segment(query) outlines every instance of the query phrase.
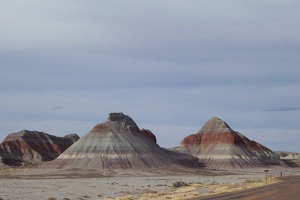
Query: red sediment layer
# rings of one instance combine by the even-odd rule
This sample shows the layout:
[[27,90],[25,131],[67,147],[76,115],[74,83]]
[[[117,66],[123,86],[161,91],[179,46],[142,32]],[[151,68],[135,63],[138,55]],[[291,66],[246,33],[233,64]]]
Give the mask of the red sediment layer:
[[152,141],[156,143],[157,141],[156,136],[149,130],[141,129],[140,134],[143,134],[152,140]]
[[199,158],[207,167],[213,166],[214,167],[225,167],[240,167],[242,168],[247,167],[260,167],[268,165],[278,165],[282,164],[280,160],[276,154],[266,147],[254,141],[250,140],[242,134],[235,131],[230,128],[227,123],[218,118],[212,118],[195,134],[190,135],[186,137],[181,141],[181,146],[177,149],[183,153],[187,153]]
[[94,126],[92,130],[93,131],[109,131],[110,129],[108,125],[100,124],[98,124]]
[[13,133],[7,136],[4,141],[0,145],[0,152],[3,159],[8,161],[13,164],[14,163],[20,163],[24,162],[31,163],[37,163],[52,160],[56,158],[69,147],[75,142],[79,139],[79,136],[75,134],[70,134],[64,137],[58,137],[41,132],[35,131],[29,131],[25,130],[17,133]]

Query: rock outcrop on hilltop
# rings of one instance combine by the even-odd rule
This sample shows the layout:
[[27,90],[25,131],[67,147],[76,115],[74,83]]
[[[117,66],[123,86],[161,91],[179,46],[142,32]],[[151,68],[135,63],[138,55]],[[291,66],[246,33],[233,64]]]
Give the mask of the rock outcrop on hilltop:
[[243,168],[264,167],[270,165],[278,165],[283,164],[276,154],[266,147],[254,141],[250,140],[242,134],[231,129],[227,123],[218,118],[212,118],[200,129],[198,133],[185,137],[182,141],[180,146],[174,149],[177,151],[189,154],[199,158],[199,161],[209,168],[215,168],[219,169],[230,168]]
[[64,151],[79,139],[79,136],[75,134],[70,134],[63,137],[58,137],[42,132],[25,130],[15,133],[9,134],[0,145],[0,156],[2,157],[2,161],[6,164],[13,165],[36,164],[41,162],[48,161],[52,160],[56,158]]
[[100,124],[96,124],[91,131],[80,139],[57,158],[50,162],[45,163],[41,168],[54,169],[79,169],[103,171],[103,170],[126,169],[157,169],[161,167],[166,167],[176,165],[168,154],[157,144],[155,135],[149,130],[140,129],[130,117],[121,113],[110,113],[106,122]]

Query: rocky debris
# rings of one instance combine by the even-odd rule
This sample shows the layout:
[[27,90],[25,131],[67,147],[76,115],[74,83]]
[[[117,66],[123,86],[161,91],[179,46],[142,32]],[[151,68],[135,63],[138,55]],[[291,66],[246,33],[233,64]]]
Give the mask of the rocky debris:
[[16,133],[9,134],[0,145],[0,154],[4,163],[9,165],[13,165],[36,164],[41,162],[48,161],[52,160],[56,158],[64,151],[80,138],[75,134],[70,134],[63,137],[58,137],[42,132],[24,130]]
[[254,141],[250,140],[242,134],[231,129],[227,123],[218,118],[212,118],[195,134],[185,137],[182,141],[180,147],[175,148],[177,151],[195,156],[208,168],[216,168],[220,169],[229,168],[243,168],[264,167],[270,165],[279,165],[283,164],[282,162],[276,154],[266,147]]
[[173,187],[176,188],[187,186],[189,186],[191,185],[187,183],[182,181],[175,181],[177,182],[173,183]]
[[154,134],[147,130],[140,130],[134,121],[128,116],[121,113],[110,113],[106,122],[100,124],[96,124],[91,131],[80,139],[57,158],[53,161],[44,164],[41,168],[58,169],[83,169],[87,170],[126,169],[154,169],[167,166],[176,165],[170,157],[156,142],[156,138]]

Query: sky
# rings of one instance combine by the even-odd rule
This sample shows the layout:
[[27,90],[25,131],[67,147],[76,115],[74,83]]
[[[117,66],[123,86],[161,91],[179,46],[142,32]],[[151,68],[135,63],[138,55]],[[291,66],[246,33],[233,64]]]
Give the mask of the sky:
[[241,1],[225,0],[118,0],[54,0],[50,1],[30,0],[25,1],[1,0],[0,8],[0,142],[9,134],[26,129],[41,131],[58,136],[63,136],[70,133],[76,133],[80,136],[87,134],[95,124],[104,122],[110,112],[121,112],[132,117],[139,127],[151,130],[156,136],[160,147],[178,147],[182,139],[190,134],[197,133],[210,118],[218,117],[225,121],[233,129],[273,150],[300,152],[300,22],[300,1],[294,0],[247,0]]

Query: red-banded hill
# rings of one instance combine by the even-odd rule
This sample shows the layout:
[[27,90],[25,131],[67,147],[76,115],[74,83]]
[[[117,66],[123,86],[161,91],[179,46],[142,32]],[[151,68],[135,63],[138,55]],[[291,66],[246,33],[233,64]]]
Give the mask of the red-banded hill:
[[176,162],[157,144],[155,135],[149,130],[140,129],[130,117],[121,113],[110,113],[106,122],[95,125],[91,131],[80,139],[57,158],[55,160],[46,163],[41,167],[45,169],[64,169],[89,170],[94,170],[98,171],[120,169],[158,169],[161,167],[177,166]]
[[9,134],[0,145],[0,155],[2,158],[2,160],[5,164],[12,165],[35,164],[43,162],[52,160],[56,158],[64,151],[79,139],[79,136],[75,134],[70,134],[63,137],[58,137],[42,132],[25,130],[15,133]]
[[248,168],[263,167],[273,165],[277,166],[284,165],[283,163],[275,153],[266,147],[254,141],[250,140],[242,134],[231,129],[227,123],[218,118],[212,118],[195,134],[190,135],[186,137],[181,141],[181,145],[174,150],[195,156],[199,158],[199,162],[203,163],[206,167],[211,168],[223,169],[230,168]]

